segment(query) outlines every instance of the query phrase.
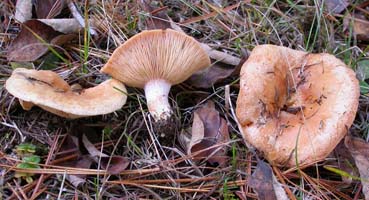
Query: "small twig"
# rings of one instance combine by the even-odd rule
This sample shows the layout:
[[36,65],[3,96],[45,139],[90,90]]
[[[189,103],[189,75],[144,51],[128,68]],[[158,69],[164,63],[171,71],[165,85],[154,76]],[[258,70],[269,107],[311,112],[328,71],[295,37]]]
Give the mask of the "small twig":
[[30,198],[30,200],[34,200],[38,198],[37,197],[44,193],[46,191],[47,187],[46,185],[45,187],[41,188],[34,196]]
[[24,200],[28,200],[27,196],[23,190],[15,179],[13,179],[14,185],[15,183],[16,188],[20,193],[22,196]]
[[[109,173],[105,170],[88,169],[82,168],[76,168],[70,167],[56,166],[41,164],[38,165],[44,167],[49,167],[50,169],[46,168],[42,169],[32,169],[18,168],[13,166],[2,164],[0,164],[0,167],[6,168],[11,171],[14,171],[22,173],[45,174],[63,174],[65,173],[69,175],[76,175],[80,174],[85,175],[96,175],[98,174]],[[155,168],[149,169],[148,169],[126,170],[120,173],[120,175],[124,175],[143,174],[150,173],[159,172],[163,170],[158,167]],[[8,157],[5,156],[5,158],[19,162],[20,162],[20,160]]]
[[18,199],[22,199],[19,195],[18,193],[9,182],[8,184],[7,182],[8,188],[11,188],[9,189],[13,192],[13,196],[14,194]]
[[[33,189],[34,185],[36,185],[36,181],[38,180],[35,180],[35,181],[31,183],[24,186],[23,187],[23,191],[27,193]],[[16,195],[14,192],[8,199],[15,199]],[[47,175],[43,178],[48,179],[51,175],[50,173],[49,175]],[[37,198],[40,194],[37,194],[36,197]],[[42,190],[42,189],[38,192],[40,193]]]
[[65,170],[65,174],[64,172],[63,177],[59,191],[58,198],[56,199],[59,199],[57,200],[62,199],[60,198],[62,193],[65,181],[66,175],[67,175]]
[[226,64],[237,66],[240,62],[241,59],[237,57],[232,56],[226,53],[216,50],[213,49],[208,45],[204,43],[201,43],[202,48],[208,53],[209,57],[213,59],[217,62],[219,61]]
[[161,189],[168,190],[177,190],[181,192],[209,192],[209,189],[200,189],[184,188],[173,187],[167,186],[163,186],[147,184],[139,185],[132,183],[128,183],[127,185],[139,186],[143,186],[145,187]]
[[1,122],[0,124],[4,124],[2,125],[7,126],[13,128],[19,133],[21,142],[22,144],[25,140],[25,136],[24,138],[23,134],[16,124],[13,122],[11,123],[13,124],[9,124],[5,122]]

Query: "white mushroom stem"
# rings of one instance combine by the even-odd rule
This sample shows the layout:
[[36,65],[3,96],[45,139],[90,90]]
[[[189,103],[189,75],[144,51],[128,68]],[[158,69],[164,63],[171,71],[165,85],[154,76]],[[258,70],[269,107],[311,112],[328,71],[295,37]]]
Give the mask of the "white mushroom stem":
[[172,112],[171,106],[170,105],[168,101],[168,96],[171,86],[171,84],[166,81],[162,79],[156,79],[150,81],[146,83],[144,87],[146,99],[147,99],[148,110],[155,120],[155,121],[159,121],[166,120],[171,116]]

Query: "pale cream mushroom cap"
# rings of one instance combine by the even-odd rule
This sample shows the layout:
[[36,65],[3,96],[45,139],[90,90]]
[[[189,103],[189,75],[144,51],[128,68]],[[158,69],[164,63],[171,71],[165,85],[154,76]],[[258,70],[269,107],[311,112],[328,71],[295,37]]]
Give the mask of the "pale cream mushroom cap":
[[120,109],[125,103],[127,98],[125,86],[120,82],[114,79],[110,79],[94,87],[82,90],[81,92],[74,92],[68,84],[57,74],[51,71],[45,70],[36,70],[20,68],[16,68],[13,72],[10,78],[6,82],[5,87],[11,94],[19,99],[23,108],[29,110],[34,104],[50,112],[63,117],[70,118],[75,118],[98,115],[110,113]]
[[246,141],[258,149],[273,165],[292,167],[298,165],[310,164],[324,159],[336,146],[345,135],[352,124],[358,107],[359,91],[359,84],[352,69],[348,68],[343,62],[331,55],[323,53],[319,54],[314,54],[293,50],[285,47],[269,45],[256,46],[247,61],[243,64],[241,72],[240,91],[237,101],[237,107],[236,111],[238,119],[242,127],[243,135]]
[[148,81],[153,80],[161,79],[166,81],[172,85],[180,83],[184,81],[188,78],[195,72],[210,66],[210,59],[207,53],[195,39],[183,33],[170,29],[164,30],[150,30],[144,31],[132,37],[114,51],[112,55],[101,71],[110,75],[114,78],[121,81],[129,86],[143,88]]

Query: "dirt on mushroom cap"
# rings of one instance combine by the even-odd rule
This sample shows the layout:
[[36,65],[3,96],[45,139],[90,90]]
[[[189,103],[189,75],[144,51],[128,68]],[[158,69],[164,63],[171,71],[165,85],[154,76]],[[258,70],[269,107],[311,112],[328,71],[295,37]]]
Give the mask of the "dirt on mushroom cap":
[[345,135],[353,122],[358,105],[359,91],[359,85],[354,72],[334,56],[327,54],[312,54],[283,47],[268,45],[262,45],[256,47],[241,70],[241,87],[239,96],[237,100],[237,116],[242,127],[244,138],[263,153],[266,158],[273,164],[277,165],[294,166],[298,164],[307,164],[324,159],[334,148]]
[[184,34],[170,29],[164,30],[156,30],[144,31],[131,38],[115,50],[113,54],[105,66],[100,70],[105,73],[106,73],[130,86],[143,88],[146,82],[155,79],[161,79],[165,80],[171,84],[177,84],[182,82],[192,75],[193,73],[210,65],[210,59],[206,52],[195,39]]
[[51,71],[41,70],[40,71],[21,68],[17,68],[13,72],[11,77],[6,82],[6,89],[14,96],[25,102],[37,105],[48,111],[60,116],[70,118],[76,118],[110,113],[122,107],[126,101],[126,90],[123,84],[116,80],[110,79],[94,87],[86,89],[80,92],[73,92],[69,85],[60,77],[55,73]]

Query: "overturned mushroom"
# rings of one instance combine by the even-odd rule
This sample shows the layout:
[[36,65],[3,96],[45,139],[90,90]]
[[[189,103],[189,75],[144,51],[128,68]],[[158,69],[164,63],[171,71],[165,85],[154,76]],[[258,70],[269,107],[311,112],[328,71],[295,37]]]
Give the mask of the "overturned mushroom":
[[105,114],[113,112],[121,108],[126,103],[126,90],[124,85],[120,82],[114,79],[110,79],[102,83],[97,86],[76,92],[57,74],[51,71],[43,70],[38,71],[29,69],[17,68],[13,72],[10,78],[6,82],[5,87],[12,95],[18,98],[22,106],[26,110],[30,110],[34,104],[50,112],[63,117],[70,118],[77,118]]
[[130,86],[144,88],[149,111],[156,121],[166,121],[171,115],[172,111],[168,100],[168,96],[171,85],[181,83],[198,70],[206,68],[210,65],[210,59],[205,51],[195,39],[184,34],[170,29],[164,30],[156,30],[144,31],[131,38],[115,50],[113,54],[107,63],[100,71],[106,73]]
[[354,72],[342,62],[330,54],[312,54],[283,47],[270,45],[256,46],[242,68],[241,73],[240,91],[237,101],[237,116],[243,131],[243,135],[246,141],[261,151],[272,164],[282,166],[293,166],[312,163],[324,159],[335,147],[345,135],[353,122],[358,107],[359,85]]

